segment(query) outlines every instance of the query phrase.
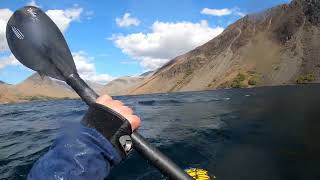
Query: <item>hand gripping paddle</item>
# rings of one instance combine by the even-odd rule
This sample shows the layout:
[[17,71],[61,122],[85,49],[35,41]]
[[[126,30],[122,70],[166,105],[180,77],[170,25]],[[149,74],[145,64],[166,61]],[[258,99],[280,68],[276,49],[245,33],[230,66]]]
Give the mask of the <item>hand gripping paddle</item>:
[[[39,8],[31,6],[26,6],[16,11],[9,20],[6,29],[6,37],[10,48],[15,57],[24,65],[42,74],[64,81],[72,87],[82,99],[89,105],[93,104],[98,96],[79,76],[68,46],[62,34],[54,22]],[[171,179],[182,180],[193,179],[181,169],[173,162],[154,147],[149,144],[143,137],[136,132],[133,132],[131,136],[133,141],[134,148],[163,173],[163,174]]]

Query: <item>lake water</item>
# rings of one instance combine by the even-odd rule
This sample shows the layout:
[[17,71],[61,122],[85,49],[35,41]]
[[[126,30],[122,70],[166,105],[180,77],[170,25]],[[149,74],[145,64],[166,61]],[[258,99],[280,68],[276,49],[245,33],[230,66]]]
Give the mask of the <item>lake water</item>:
[[[226,180],[244,179],[249,180],[320,179],[320,85],[274,87],[251,89],[241,89],[180,93],[115,97],[134,108],[143,121],[140,131],[148,140],[176,162],[181,167],[185,169],[192,167],[207,169],[211,175],[215,175],[217,179]],[[0,179],[25,179],[34,162],[47,151],[59,133],[60,128],[68,123],[80,121],[87,108],[85,104],[78,100],[56,100],[55,101],[22,103],[23,104],[0,105]],[[159,172],[134,151],[127,160],[112,170],[109,180],[138,179],[164,179]]]

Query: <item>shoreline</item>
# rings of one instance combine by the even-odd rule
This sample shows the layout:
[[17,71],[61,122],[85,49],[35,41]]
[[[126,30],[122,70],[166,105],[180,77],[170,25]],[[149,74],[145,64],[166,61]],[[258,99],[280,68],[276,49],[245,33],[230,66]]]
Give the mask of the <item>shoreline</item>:
[[[307,83],[305,84],[293,84],[279,85],[259,86],[252,87],[236,88],[224,88],[212,89],[208,89],[191,91],[187,91],[167,92],[150,93],[140,94],[132,94],[116,95],[112,95],[113,97],[120,96],[137,96],[150,95],[174,93],[190,93],[194,92],[211,91],[231,90],[239,89],[237,90],[244,89],[248,89],[265,88],[280,87],[297,86],[316,85],[320,85],[320,83]],[[53,97],[47,96],[38,95],[34,96],[24,96],[10,102],[1,102],[0,100],[0,105],[13,104],[17,104],[30,102],[41,101],[60,100],[77,100],[81,98],[77,97]]]
[[53,97],[37,95],[35,96],[27,96],[19,97],[16,99],[8,101],[0,101],[0,105],[15,104],[26,103],[30,102],[43,101],[60,100],[74,100],[79,99],[81,98],[67,97]]

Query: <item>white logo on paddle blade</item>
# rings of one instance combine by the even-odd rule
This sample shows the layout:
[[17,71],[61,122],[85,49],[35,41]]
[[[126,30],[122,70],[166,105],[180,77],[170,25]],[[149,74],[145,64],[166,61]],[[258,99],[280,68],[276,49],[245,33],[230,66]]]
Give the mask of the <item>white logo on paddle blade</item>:
[[22,39],[20,40],[24,39],[24,35],[22,34],[20,30],[13,26],[11,28],[14,33],[15,34],[17,38]]
[[36,14],[35,9],[31,8],[28,8],[27,11],[31,16],[31,18],[33,21],[34,22],[39,21],[38,17],[37,16],[37,12]]
[[32,8],[28,8],[27,10],[32,17],[38,17],[36,15],[38,14],[35,12],[34,11]]

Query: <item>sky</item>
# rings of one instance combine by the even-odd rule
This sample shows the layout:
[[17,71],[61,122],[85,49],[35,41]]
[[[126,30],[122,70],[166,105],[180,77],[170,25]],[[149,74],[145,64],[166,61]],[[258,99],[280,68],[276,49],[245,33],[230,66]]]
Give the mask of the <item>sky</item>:
[[173,0],[55,0],[0,0],[0,80],[12,84],[17,84],[35,72],[20,64],[11,53],[8,47],[5,36],[6,23],[14,11],[26,5],[32,5],[41,8],[57,25],[63,33],[72,53],[76,66],[81,77],[98,83],[105,84],[113,79],[123,76],[136,76],[144,72],[157,69],[162,65],[177,56],[185,53],[201,45],[217,36],[229,25],[248,14],[255,13],[279,4],[288,3],[288,0]]

